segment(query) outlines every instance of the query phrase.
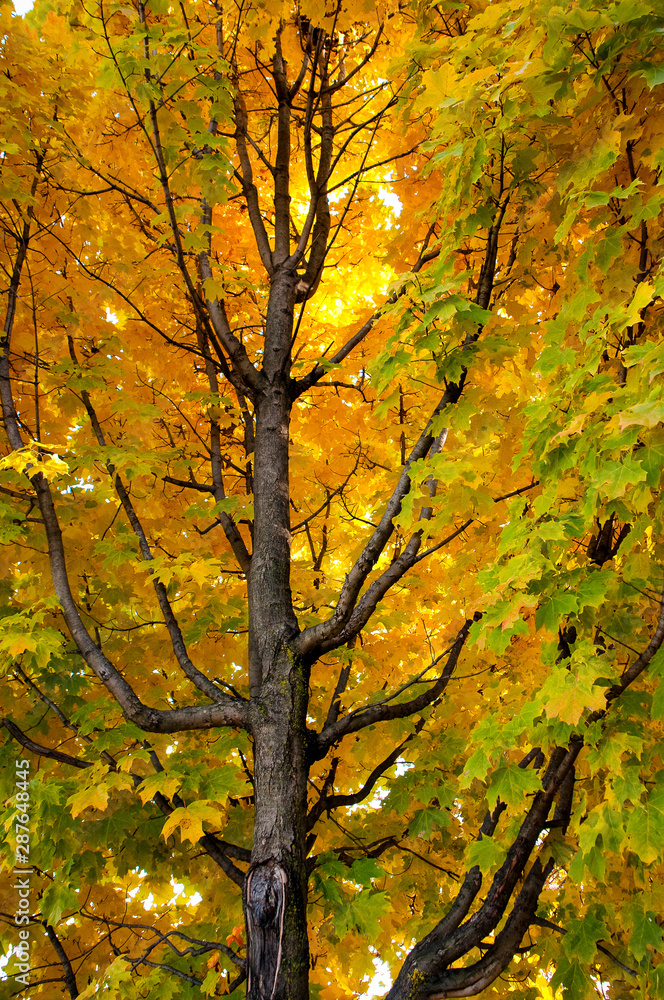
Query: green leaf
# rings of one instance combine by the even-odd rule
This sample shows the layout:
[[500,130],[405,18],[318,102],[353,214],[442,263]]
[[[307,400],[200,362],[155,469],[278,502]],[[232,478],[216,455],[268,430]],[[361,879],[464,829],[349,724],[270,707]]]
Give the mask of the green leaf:
[[533,794],[541,789],[541,781],[537,772],[529,768],[520,768],[516,763],[507,766],[498,768],[493,774],[487,793],[487,799],[492,810],[495,806],[498,798],[505,802],[509,808],[519,808],[523,806],[523,802],[526,795]]
[[584,859],[584,864],[586,869],[599,883],[603,883],[605,879],[606,867],[606,860],[604,854],[604,850],[596,845],[588,853]]
[[664,83],[664,64],[655,65],[651,64],[644,64],[642,68],[638,71],[640,75],[644,77],[650,89],[654,89]]
[[589,963],[594,959],[596,952],[596,942],[610,938],[610,934],[604,921],[590,911],[582,917],[571,920],[567,923],[568,932],[563,939],[563,945],[568,958],[577,960],[584,963]]
[[630,950],[638,962],[642,960],[648,952],[649,945],[655,951],[661,952],[664,939],[664,933],[657,922],[656,915],[651,911],[645,912],[635,907],[631,911],[632,921],[632,932],[629,944]]
[[654,693],[651,705],[651,718],[654,720],[660,720],[664,718],[664,679],[660,678],[658,681],[658,685]]
[[426,807],[415,812],[413,819],[409,825],[408,831],[410,837],[419,837],[423,839],[428,840],[435,831],[441,828],[449,825],[449,815],[446,810],[442,810],[434,807]]
[[389,911],[391,904],[389,897],[383,892],[376,892],[364,891],[356,896],[342,907],[332,922],[336,933],[340,939],[350,932],[356,932],[366,936],[370,942],[375,940],[380,932],[380,920]]
[[42,914],[51,925],[57,926],[64,911],[78,911],[81,905],[80,895],[76,892],[74,887],[69,885],[63,873],[44,890],[41,902]]
[[578,600],[576,594],[569,592],[555,594],[539,606],[536,613],[535,620],[537,629],[545,628],[552,632],[557,633],[561,622],[565,616],[576,611],[578,607]]
[[371,886],[373,879],[380,879],[385,877],[385,871],[380,867],[374,858],[360,858],[353,862],[348,872],[351,879],[365,887]]
[[607,501],[624,496],[629,487],[645,480],[646,472],[639,462],[630,458],[626,458],[621,462],[608,460],[603,463],[593,482],[594,487],[604,495]]
[[587,1000],[591,997],[596,997],[593,984],[588,974],[576,960],[572,960],[562,957],[558,963],[556,971],[550,983],[554,995],[559,985],[564,988],[565,1000]]
[[646,865],[660,858],[664,849],[664,788],[659,787],[653,790],[648,796],[645,802],[637,803],[631,813],[627,825],[627,830],[630,846]]
[[606,596],[607,591],[610,585],[611,581],[607,574],[599,571],[593,572],[585,579],[580,581],[576,589],[579,610],[589,606],[597,608],[600,607]]
[[484,876],[504,860],[504,850],[492,837],[482,837],[482,840],[477,840],[472,843],[466,853],[466,859],[469,867],[477,865]]
[[490,766],[490,760],[484,747],[480,744],[466,763],[462,777],[460,781],[460,788],[468,788],[474,778],[478,778],[482,781],[486,776]]

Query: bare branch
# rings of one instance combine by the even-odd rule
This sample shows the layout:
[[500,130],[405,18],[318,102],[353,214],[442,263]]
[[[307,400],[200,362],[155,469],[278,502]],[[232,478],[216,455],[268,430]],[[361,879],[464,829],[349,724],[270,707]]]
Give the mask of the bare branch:
[[246,728],[248,721],[245,702],[220,693],[215,694],[215,704],[168,710],[153,709],[142,703],[128,683],[92,639],[81,618],[70,588],[61,530],[48,483],[39,471],[29,477],[37,495],[47,538],[53,583],[70,633],[87,664],[116,700],[128,720],[147,731],[170,732],[193,728],[209,728],[215,724]]
[[435,440],[432,430],[433,422],[446,406],[456,401],[458,393],[455,387],[448,387],[433,411],[424,431],[413,448],[381,519],[361,554],[347,576],[341,591],[334,613],[330,619],[304,630],[293,644],[300,656],[312,656],[315,650],[317,655],[346,641],[352,634],[356,634],[371,614],[369,608],[373,602],[372,611],[381,595],[412,565],[421,541],[421,535],[414,536],[404,552],[372,586],[365,596],[363,609],[350,629],[344,630],[353,612],[361,587],[384,549],[393,530],[393,523],[401,509],[401,503],[411,488],[410,471],[413,464],[428,454]]
[[391,766],[395,764],[404,748],[424,726],[424,720],[420,719],[415,728],[415,733],[412,733],[404,740],[382,761],[374,768],[361,788],[356,793],[336,794],[331,794],[324,788],[323,792],[310,811],[307,820],[307,829],[311,830],[324,812],[329,812],[334,809],[358,804],[368,797],[378,781]]
[[[386,1000],[405,1000],[412,997],[444,998],[476,994],[493,982],[509,963],[523,935],[534,920],[537,901],[553,863],[552,859],[543,867],[538,857],[534,862],[503,929],[481,961],[467,968],[450,968],[453,964],[484,940],[498,925],[541,834],[546,828],[551,805],[583,746],[583,740],[578,736],[572,738],[568,749],[557,748],[553,751],[540,791],[536,795],[503,864],[493,878],[491,886],[480,908],[464,923],[464,918],[481,887],[482,877],[477,865],[469,871],[449,912],[430,933],[411,950]],[[505,804],[498,803],[494,812],[484,819],[481,835],[491,835]],[[540,760],[536,749],[530,755],[533,760]],[[527,756],[520,764],[526,765]]]
[[638,975],[638,972],[621,962],[605,947],[598,942],[596,944],[597,949],[611,960],[615,965],[628,974],[635,977]]
[[[170,710],[153,709],[142,703],[132,688],[91,637],[81,618],[71,591],[61,530],[49,484],[39,469],[33,465],[26,468],[25,473],[35,491],[42,517],[47,541],[52,579],[68,629],[86,663],[115,699],[127,719],[147,731],[172,732],[195,728],[210,728],[217,725],[247,728],[249,724],[246,703],[240,699],[216,692],[214,705],[194,706]],[[0,361],[0,392],[4,422],[10,445],[14,451],[24,447],[13,399],[9,369],[10,338],[13,315],[8,313],[5,328],[4,349]],[[20,269],[16,276],[17,286],[20,279]]]
[[235,138],[241,170],[235,173],[240,181],[247,205],[249,217],[262,263],[268,275],[272,275],[274,268],[271,249],[260,209],[257,189],[253,181],[253,172],[247,146],[248,124],[246,108],[240,89],[235,88],[234,107],[236,129]]
[[340,89],[367,65],[375,53],[383,33],[383,24],[381,22],[370,50],[352,70],[336,83],[327,88],[330,95]]
[[346,688],[350,674],[351,668],[350,663],[341,668],[337,683],[331,701],[324,727],[326,729],[337,721],[341,705],[340,699]]
[[281,45],[282,24],[277,30],[275,42],[275,51],[272,63],[273,76],[278,100],[277,121],[277,147],[274,172],[274,249],[272,260],[274,268],[280,265],[290,256],[290,200],[291,118],[290,95]]
[[[251,852],[245,848],[221,840],[211,833],[206,833],[197,842],[203,849],[222,869],[227,876],[242,889],[245,874],[228,859],[233,858],[247,862],[251,860]],[[86,769],[93,766],[92,762],[83,760],[37,743],[28,737],[9,718],[4,718],[0,721],[21,746],[33,753],[81,769]],[[164,815],[170,815],[174,808],[162,793],[156,792],[152,800]],[[144,743],[156,771],[163,772],[164,768],[160,763],[156,754],[148,744]],[[109,765],[109,770],[118,771],[117,762],[104,750],[101,755]],[[143,776],[130,771],[129,774],[136,789],[143,781]],[[186,803],[177,795],[173,795],[175,807],[183,807]],[[70,728],[76,729],[58,709],[59,715]],[[94,742],[88,737],[82,737],[88,743]]]
[[[155,577],[153,568],[148,569],[163,618],[170,636],[174,653],[181,668],[187,677],[204,693],[214,701],[218,700],[220,693],[217,687],[192,662],[187,652],[182,633],[168,598],[166,588],[162,582]],[[122,478],[110,462],[106,462],[106,467],[131,527],[138,541],[142,558],[149,563],[154,558],[142,526]],[[81,396],[92,425],[98,443],[101,448],[107,447],[104,435],[88,392],[82,389]],[[74,362],[78,365],[72,337],[68,337],[70,354]]]
[[[205,283],[213,280],[213,274],[208,255],[205,251],[201,251],[198,256],[198,263],[200,275],[202,280],[206,306],[214,332],[228,354],[232,368],[232,372],[242,380],[237,385],[231,377],[235,388],[251,395],[261,389],[265,383],[262,373],[258,372],[250,360],[241,342],[231,330],[226,315],[223,302],[205,290]],[[193,299],[195,303],[198,297],[194,295]]]
[[[218,503],[226,498],[223,481],[222,466],[220,426],[217,420],[210,418],[210,440],[211,466],[213,485],[213,495]],[[244,541],[234,520],[227,512],[222,512],[217,515],[226,536],[240,567],[246,575],[250,572],[251,558]],[[200,348],[205,360],[206,372],[211,392],[215,394],[219,394],[219,387],[215,368],[211,356],[208,343],[203,331],[199,329],[198,334]]]
[[43,925],[63,967],[64,972],[65,984],[72,1000],[79,996],[79,991],[71,962],[54,929],[54,928],[44,920]]
[[544,867],[537,857],[515,901],[510,915],[503,929],[496,937],[494,942],[480,961],[469,967],[448,969],[437,976],[433,976],[427,985],[428,1000],[445,1000],[445,998],[474,996],[486,989],[510,964],[532,920],[543,886],[554,866],[554,862],[551,858]]
[[4,725],[7,730],[17,741],[23,747],[36,755],[59,761],[59,762],[71,765],[79,769],[84,769],[93,766],[91,762],[85,761],[62,752],[37,743],[25,735],[13,721],[6,717],[0,719],[0,725]]
[[[628,974],[634,976],[638,975],[637,971],[632,969],[620,961],[604,946],[596,941],[596,946],[599,951],[606,956],[618,967]],[[567,929],[539,916],[535,916],[531,922],[533,925],[548,929],[563,935],[567,934]]]
[[633,664],[624,670],[617,684],[613,685],[606,694],[607,704],[619,697],[646,668],[664,641],[664,589],[663,587],[660,603],[660,612],[657,625],[652,638],[648,645]]
[[[349,734],[380,722],[398,718],[404,718],[422,710],[436,701],[444,691],[455,669],[463,646],[467,639],[473,620],[467,620],[453,643],[434,663],[438,662],[444,655],[448,654],[444,668],[436,681],[428,691],[408,701],[390,705],[391,697],[378,704],[364,706],[324,727],[320,734],[311,734],[311,752],[314,759],[322,759],[330,747]],[[429,664],[425,670],[429,670],[433,664]]]
[[[318,167],[315,179],[309,176],[310,204],[308,214],[293,261],[304,252],[312,223],[313,229],[308,264],[304,275],[298,284],[296,301],[304,302],[314,294],[322,277],[324,263],[330,248],[328,241],[331,225],[331,220],[328,196],[328,180],[330,175],[335,131],[332,117],[331,98],[325,87],[330,50],[325,64],[321,69],[321,88],[322,126],[320,134],[320,149]],[[305,129],[305,140],[307,155],[307,172],[310,176],[313,168],[311,160],[311,115],[308,107]],[[312,72],[312,85],[310,89],[310,97],[314,94],[315,63]]]
[[[326,362],[320,362],[313,368],[309,374],[298,380],[293,381],[291,393],[293,401],[322,379],[331,366],[338,365],[352,352],[355,347],[363,341],[383,314],[385,307],[382,307],[372,315],[358,331]],[[439,254],[439,250],[435,250],[428,253],[422,253],[411,270],[412,275],[418,273],[425,264],[436,258]],[[400,291],[392,294],[388,299],[386,305],[394,304],[398,298],[406,293],[407,286],[405,282]]]
[[181,480],[170,476],[164,476],[161,481],[178,486],[184,489],[186,488],[208,493],[213,494],[215,490],[215,486],[212,484],[201,484],[194,481]]

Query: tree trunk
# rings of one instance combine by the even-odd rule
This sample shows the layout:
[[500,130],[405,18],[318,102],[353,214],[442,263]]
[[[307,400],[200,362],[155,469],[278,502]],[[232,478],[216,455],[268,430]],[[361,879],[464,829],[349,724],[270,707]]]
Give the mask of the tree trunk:
[[254,738],[255,790],[255,822],[252,860],[245,886],[245,907],[248,937],[249,979],[248,1000],[305,1000],[308,996],[308,948],[306,914],[307,876],[305,865],[305,836],[307,777],[305,717],[307,689],[307,677],[283,646],[275,655],[261,698],[254,702],[252,714]]
[[288,648],[298,631],[290,589],[290,530],[288,456],[291,401],[289,392],[290,358],[296,274],[283,266],[273,274],[266,326],[264,369],[267,383],[255,402],[256,422],[254,489],[254,544],[249,582],[251,713],[254,754],[255,829],[251,865],[245,882],[245,911],[248,939],[248,1000],[305,1000],[308,996],[307,881],[305,854],[307,783],[308,776],[306,718],[308,695],[308,669]]

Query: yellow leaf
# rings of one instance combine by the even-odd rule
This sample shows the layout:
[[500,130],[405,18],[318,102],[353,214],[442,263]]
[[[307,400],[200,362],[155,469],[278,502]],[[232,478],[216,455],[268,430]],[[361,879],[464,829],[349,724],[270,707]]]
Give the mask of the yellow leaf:
[[593,711],[605,707],[605,698],[603,689],[599,686],[592,689],[582,683],[570,673],[565,679],[565,684],[559,684],[558,689],[550,696],[545,708],[545,713],[549,719],[558,719],[563,722],[576,725],[586,711]]
[[649,282],[643,281],[638,284],[632,300],[628,307],[625,320],[625,325],[632,325],[638,322],[641,318],[641,311],[650,303],[654,291],[653,287]]
[[93,785],[71,796],[67,801],[73,818],[75,818],[87,808],[92,808],[104,810],[107,804],[109,795],[109,790],[102,784],[97,785]]
[[182,782],[182,776],[171,774],[165,771],[146,777],[143,781],[138,790],[139,795],[143,804],[154,798],[155,794],[159,792],[170,798],[179,788]]
[[162,835],[165,840],[177,829],[179,829],[181,839],[196,843],[203,835],[203,822],[207,821],[218,825],[220,820],[220,813],[218,805],[207,800],[200,800],[187,807],[176,808],[167,819],[162,829]]

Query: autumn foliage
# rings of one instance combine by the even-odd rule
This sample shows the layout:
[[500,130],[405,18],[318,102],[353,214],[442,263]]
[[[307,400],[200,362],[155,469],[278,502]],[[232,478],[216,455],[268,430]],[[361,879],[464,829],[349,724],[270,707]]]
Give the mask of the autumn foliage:
[[[231,994],[257,1000],[342,1000],[367,993],[402,1000],[476,995],[566,1000],[664,998],[664,610],[662,473],[664,458],[662,225],[664,221],[664,13],[657,2],[398,2],[150,0],[40,0],[24,20],[0,0],[2,359],[0,658],[2,678],[2,934],[6,996],[177,1000]],[[15,982],[16,759],[30,760],[30,985]]]

